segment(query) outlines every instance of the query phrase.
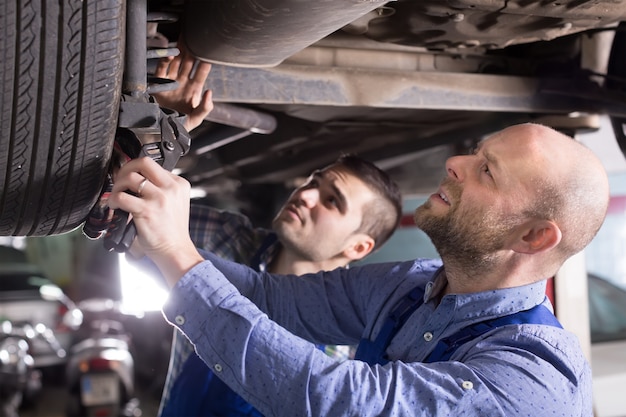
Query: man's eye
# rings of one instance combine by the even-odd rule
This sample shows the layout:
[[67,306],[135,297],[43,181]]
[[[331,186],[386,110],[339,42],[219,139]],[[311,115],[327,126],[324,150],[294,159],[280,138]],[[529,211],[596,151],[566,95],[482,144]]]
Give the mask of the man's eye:
[[482,171],[484,172],[491,177],[492,175],[489,168],[487,164],[484,164],[482,167]]
[[329,196],[327,199],[328,202],[333,205],[337,207],[338,207],[339,203],[339,202],[337,198],[333,196]]

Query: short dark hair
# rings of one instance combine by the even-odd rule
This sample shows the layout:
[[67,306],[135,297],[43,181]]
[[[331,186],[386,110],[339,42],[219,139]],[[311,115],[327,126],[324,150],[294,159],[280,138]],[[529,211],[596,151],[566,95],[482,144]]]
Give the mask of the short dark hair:
[[374,249],[379,248],[389,239],[399,224],[402,214],[402,200],[399,188],[389,175],[372,163],[352,154],[346,154],[341,156],[332,164],[328,167],[343,167],[358,178],[380,198],[375,199],[366,204],[359,231],[367,234],[374,239],[375,243]]

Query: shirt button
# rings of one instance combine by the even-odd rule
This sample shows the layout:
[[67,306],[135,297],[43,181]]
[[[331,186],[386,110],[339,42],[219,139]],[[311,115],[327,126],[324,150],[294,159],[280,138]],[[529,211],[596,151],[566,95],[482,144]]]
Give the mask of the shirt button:
[[175,323],[179,325],[183,325],[185,322],[185,318],[181,315],[179,315],[175,317]]
[[218,363],[214,365],[214,370],[217,372],[221,372],[223,368],[222,369],[222,365]]
[[426,342],[430,342],[433,338],[433,334],[431,332],[428,332],[424,333],[423,337]]
[[470,381],[463,381],[462,384],[462,388],[466,390],[470,390],[473,389],[473,383]]

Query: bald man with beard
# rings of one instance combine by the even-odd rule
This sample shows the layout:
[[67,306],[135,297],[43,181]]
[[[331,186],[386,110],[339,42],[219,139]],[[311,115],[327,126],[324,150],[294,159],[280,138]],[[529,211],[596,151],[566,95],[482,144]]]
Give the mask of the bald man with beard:
[[[151,258],[173,288],[163,314],[193,342],[197,353],[224,382],[267,416],[592,416],[591,372],[576,336],[561,328],[545,295],[546,280],[555,274],[565,260],[583,249],[592,240],[604,220],[609,200],[608,178],[600,162],[591,151],[567,136],[539,124],[520,124],[501,130],[481,142],[472,154],[452,157],[446,163],[446,175],[437,191],[415,212],[415,224],[428,234],[441,256],[441,260],[418,259],[294,277],[259,273],[196,249],[181,218],[188,200],[189,184],[148,160],[134,160],[123,167],[109,203],[133,213],[138,230],[136,249]],[[338,364],[315,348],[315,344],[359,344],[356,359]],[[136,189],[144,179],[148,180],[141,198],[123,192]],[[165,219],[171,226],[166,232],[158,227]]]

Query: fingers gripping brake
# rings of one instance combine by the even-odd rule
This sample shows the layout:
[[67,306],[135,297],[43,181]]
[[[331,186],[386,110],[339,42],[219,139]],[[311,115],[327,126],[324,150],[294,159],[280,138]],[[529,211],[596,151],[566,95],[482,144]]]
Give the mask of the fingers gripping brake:
[[[147,156],[160,163],[163,168],[170,171],[175,167],[179,159],[188,152],[191,142],[191,137],[183,126],[182,116],[175,112],[165,109],[159,109],[158,114],[154,114],[156,121],[151,130],[162,140],[155,142],[142,144],[138,136],[139,131],[145,137],[146,127],[123,127],[124,120],[120,119],[120,126],[117,130],[115,148],[110,172],[99,201],[92,209],[83,229],[83,233],[89,238],[96,239],[104,236],[104,245],[107,250],[114,250],[121,253],[129,249],[136,235],[136,229],[133,221],[128,221],[129,216],[127,212],[118,209],[114,211],[108,208],[107,201],[113,182],[113,172],[130,159]],[[130,105],[137,105],[142,103],[130,103]],[[129,120],[130,124],[138,125],[134,122]],[[124,110],[119,113],[124,115]]]

